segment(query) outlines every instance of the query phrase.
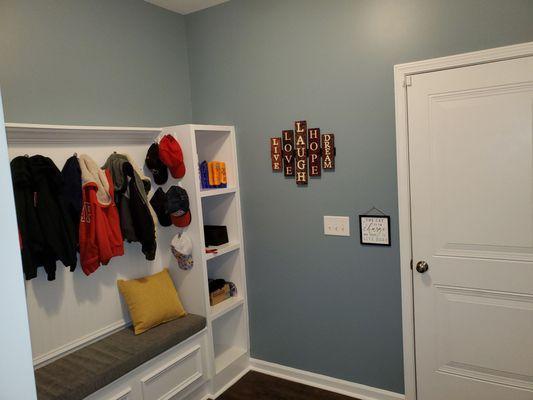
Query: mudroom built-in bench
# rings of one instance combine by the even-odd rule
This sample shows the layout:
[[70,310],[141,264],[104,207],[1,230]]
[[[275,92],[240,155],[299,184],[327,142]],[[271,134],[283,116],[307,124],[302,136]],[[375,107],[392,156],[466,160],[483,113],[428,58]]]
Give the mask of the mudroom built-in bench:
[[[157,247],[153,261],[145,257],[139,243],[124,241],[123,255],[114,257],[87,277],[79,264],[74,271],[58,262],[54,281],[50,281],[42,268],[25,285],[38,400],[201,400],[215,398],[249,369],[249,342],[246,282],[235,134],[234,126],[183,125],[160,128],[45,125],[11,123],[6,125],[7,138],[10,158],[38,155],[50,158],[60,168],[73,156],[81,160],[89,155],[98,167],[105,165],[111,154],[124,154],[151,185],[146,198],[151,201],[157,190],[167,193],[176,186],[188,194],[190,217],[187,226],[164,225],[159,219],[155,219]],[[120,288],[120,282],[142,281],[158,274],[166,270],[183,306],[183,314],[140,333],[136,329],[130,306]],[[161,138],[171,135],[179,144],[182,151],[184,175],[179,178],[169,172],[167,183],[157,182],[146,162],[150,148]],[[202,160],[224,161],[227,169],[227,183],[224,188],[202,188],[198,168]],[[209,279],[230,281],[237,287],[232,297],[215,305],[210,305]],[[229,243],[206,252],[204,225],[222,225],[226,227]],[[174,239],[184,232],[193,243],[188,267],[183,269],[174,251]],[[155,296],[147,297],[154,300],[152,306],[169,304]]]
[[162,324],[140,335],[135,335],[131,327],[127,327],[117,332],[37,369],[35,373],[38,399],[45,400],[122,399],[152,399],[169,398],[180,393],[190,392],[199,387],[206,379],[206,372],[204,343],[206,320],[200,316],[190,314],[179,319]]

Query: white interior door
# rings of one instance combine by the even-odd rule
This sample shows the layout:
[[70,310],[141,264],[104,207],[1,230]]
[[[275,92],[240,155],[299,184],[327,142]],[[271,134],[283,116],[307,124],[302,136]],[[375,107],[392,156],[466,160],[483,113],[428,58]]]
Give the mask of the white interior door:
[[2,328],[0,332],[0,399],[20,399],[29,400],[36,399],[36,395],[32,359],[22,265],[18,240],[18,232],[11,177],[2,105],[2,100],[0,94],[0,186],[2,190],[2,196],[0,196],[0,250],[1,260],[0,265],[2,270],[0,282],[0,314],[3,320]]
[[412,86],[408,87],[408,106],[413,262],[427,261],[428,270],[423,273],[413,270],[417,386],[418,400],[518,400],[533,399],[533,57],[515,59],[412,76]]

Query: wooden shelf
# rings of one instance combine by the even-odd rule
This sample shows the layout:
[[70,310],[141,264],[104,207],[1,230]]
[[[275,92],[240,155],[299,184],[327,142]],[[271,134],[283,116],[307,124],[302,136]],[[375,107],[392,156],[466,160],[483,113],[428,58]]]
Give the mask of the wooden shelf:
[[206,253],[206,260],[210,260],[220,256],[227,253],[234,251],[240,248],[240,243],[238,242],[229,242],[229,243],[219,246],[211,246],[206,249],[216,249],[219,251],[216,253]]
[[215,359],[215,370],[216,374],[218,374],[242,356],[247,353],[246,349],[238,347],[231,347],[219,354]]
[[234,187],[230,187],[228,188],[220,188],[204,189],[200,191],[200,196],[201,198],[214,196],[227,194],[234,193],[238,190]]
[[212,320],[216,319],[222,316],[240,306],[244,305],[244,298],[240,296],[236,296],[228,299],[214,306],[211,306],[211,311],[210,315]]

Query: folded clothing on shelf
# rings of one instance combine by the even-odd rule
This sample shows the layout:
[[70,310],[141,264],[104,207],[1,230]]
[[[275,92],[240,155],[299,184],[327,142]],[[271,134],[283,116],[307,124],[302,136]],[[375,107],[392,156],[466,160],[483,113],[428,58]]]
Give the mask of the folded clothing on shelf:
[[223,288],[226,283],[227,282],[223,279],[210,279],[208,284],[210,293],[214,292],[222,288]]
[[200,165],[199,172],[200,170],[200,180],[202,189],[217,188],[227,188],[227,175],[226,166],[225,162],[213,161],[208,162],[204,160]]

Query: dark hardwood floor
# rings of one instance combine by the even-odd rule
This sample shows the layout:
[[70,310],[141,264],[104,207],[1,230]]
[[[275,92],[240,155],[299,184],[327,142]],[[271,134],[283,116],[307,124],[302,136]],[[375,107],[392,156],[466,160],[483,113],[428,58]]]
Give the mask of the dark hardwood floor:
[[223,394],[216,399],[219,400],[354,400],[353,398],[326,391],[312,387],[289,381],[256,372],[252,371],[244,376],[234,385]]

